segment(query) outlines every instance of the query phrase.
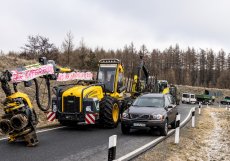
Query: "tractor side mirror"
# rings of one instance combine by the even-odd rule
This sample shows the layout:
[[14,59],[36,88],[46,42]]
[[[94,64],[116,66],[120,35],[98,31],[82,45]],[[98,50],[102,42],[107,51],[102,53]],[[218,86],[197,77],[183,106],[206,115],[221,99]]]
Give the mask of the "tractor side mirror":
[[126,90],[126,88],[128,87],[124,86],[118,89],[118,93],[120,93]]

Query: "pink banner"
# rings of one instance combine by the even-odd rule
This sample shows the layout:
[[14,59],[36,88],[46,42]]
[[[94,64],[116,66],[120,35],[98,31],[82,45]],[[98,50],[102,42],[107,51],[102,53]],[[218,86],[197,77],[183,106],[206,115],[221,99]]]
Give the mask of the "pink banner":
[[51,74],[55,74],[54,73],[53,65],[51,64],[47,64],[49,65],[44,65],[37,67],[32,68],[27,70],[21,71],[19,71],[15,70],[11,71],[12,75],[11,79],[12,79],[11,81],[15,83],[18,82],[27,81],[31,80],[40,76]]
[[90,72],[73,72],[69,73],[59,73],[57,80],[58,81],[63,81],[78,80],[92,80],[93,76],[94,75]]

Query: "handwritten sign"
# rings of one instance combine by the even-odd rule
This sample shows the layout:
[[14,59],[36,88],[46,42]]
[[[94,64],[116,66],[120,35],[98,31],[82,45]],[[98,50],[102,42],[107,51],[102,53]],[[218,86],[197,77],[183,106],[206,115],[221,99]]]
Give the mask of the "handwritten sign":
[[[52,64],[46,64],[48,65],[43,65],[39,66],[31,67],[28,69],[20,71],[16,70],[11,71],[12,75],[11,80],[11,82],[16,83],[22,82],[24,81],[28,81],[41,76],[52,74],[54,74],[54,69]],[[79,80],[92,80],[93,76],[94,75],[90,72],[83,72],[75,71],[77,72],[65,73],[59,73],[58,76],[57,81],[62,81]]]
[[93,76],[94,75],[90,72],[73,72],[69,73],[59,73],[57,80],[58,81],[63,81],[78,80],[92,80]]
[[54,69],[52,64],[46,64],[48,65],[44,65],[37,67],[33,67],[27,70],[19,71],[15,70],[11,71],[12,74],[11,81],[15,83],[24,81],[28,81],[33,79],[37,77],[39,77],[45,75],[54,74]]

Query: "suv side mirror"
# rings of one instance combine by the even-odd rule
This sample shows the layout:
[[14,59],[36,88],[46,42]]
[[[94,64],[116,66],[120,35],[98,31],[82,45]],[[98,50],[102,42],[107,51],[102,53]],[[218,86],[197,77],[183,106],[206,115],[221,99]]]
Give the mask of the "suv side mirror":
[[168,107],[164,107],[165,110],[168,111]]
[[128,107],[132,105],[132,101],[129,101],[127,104]]

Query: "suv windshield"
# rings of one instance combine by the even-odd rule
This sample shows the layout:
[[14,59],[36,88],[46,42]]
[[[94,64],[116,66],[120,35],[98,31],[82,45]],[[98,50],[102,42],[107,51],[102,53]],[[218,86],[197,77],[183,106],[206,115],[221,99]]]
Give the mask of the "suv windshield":
[[152,107],[163,107],[164,105],[163,97],[140,97],[138,98],[134,101],[133,106],[137,106]]

